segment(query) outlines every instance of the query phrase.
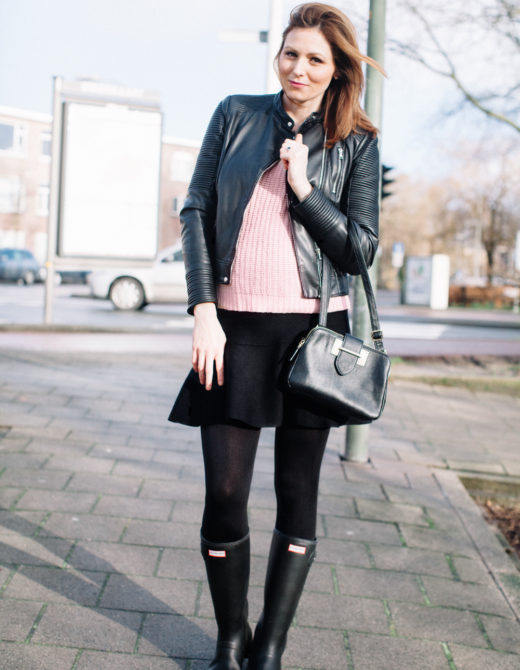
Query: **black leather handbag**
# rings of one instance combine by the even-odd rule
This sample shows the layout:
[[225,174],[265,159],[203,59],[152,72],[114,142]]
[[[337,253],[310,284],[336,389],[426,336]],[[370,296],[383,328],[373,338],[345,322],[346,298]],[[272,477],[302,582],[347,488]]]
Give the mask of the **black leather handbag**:
[[344,424],[367,424],[379,418],[385,405],[390,364],[390,359],[384,348],[374,295],[365,260],[362,253],[355,224],[349,226],[349,232],[366,294],[371,321],[373,346],[369,346],[360,339],[348,333],[343,336],[325,327],[330,296],[330,268],[328,259],[323,258],[322,270],[320,312],[318,324],[299,343],[288,362],[287,383],[289,391],[312,403],[316,407],[315,412]]

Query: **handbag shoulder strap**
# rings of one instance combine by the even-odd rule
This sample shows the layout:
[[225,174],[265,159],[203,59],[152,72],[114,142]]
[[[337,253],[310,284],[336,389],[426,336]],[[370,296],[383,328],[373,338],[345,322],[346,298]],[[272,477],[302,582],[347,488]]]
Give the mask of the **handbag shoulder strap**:
[[[383,335],[380,325],[375,298],[365,259],[362,252],[357,231],[357,227],[355,223],[349,221],[349,233],[354,253],[358,266],[363,284],[368,306],[371,324],[371,336],[374,343],[374,348],[384,352]],[[330,298],[330,261],[323,255],[321,280],[319,325],[326,326],[328,309]]]

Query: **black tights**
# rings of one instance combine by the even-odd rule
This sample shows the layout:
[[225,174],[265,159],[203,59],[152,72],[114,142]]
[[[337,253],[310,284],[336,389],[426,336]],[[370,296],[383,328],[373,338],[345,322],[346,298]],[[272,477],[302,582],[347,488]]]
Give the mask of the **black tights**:
[[[244,537],[248,531],[247,505],[251,483],[260,429],[227,425],[202,426],[201,431],[206,483],[206,496],[202,527],[202,534],[206,540],[214,542],[231,542]],[[320,469],[329,429],[299,428],[276,428],[275,443],[275,489],[277,501],[276,529],[288,535],[305,539],[315,540],[318,489]]]

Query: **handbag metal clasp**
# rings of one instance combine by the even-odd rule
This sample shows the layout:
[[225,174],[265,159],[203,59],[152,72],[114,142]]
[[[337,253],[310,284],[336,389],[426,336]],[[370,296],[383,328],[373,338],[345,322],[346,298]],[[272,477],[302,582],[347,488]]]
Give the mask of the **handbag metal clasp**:
[[334,340],[331,350],[332,355],[336,356],[342,351],[351,355],[355,356],[357,359],[356,364],[360,366],[364,366],[368,358],[369,350],[362,348],[359,353],[341,346],[344,340],[338,338]]

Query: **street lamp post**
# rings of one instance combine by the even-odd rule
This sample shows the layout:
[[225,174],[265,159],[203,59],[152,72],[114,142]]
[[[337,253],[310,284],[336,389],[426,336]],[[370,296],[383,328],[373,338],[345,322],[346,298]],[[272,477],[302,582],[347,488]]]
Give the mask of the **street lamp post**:
[[[386,0],[370,0],[370,8],[367,55],[384,65],[385,21],[386,15]],[[372,122],[377,128],[381,128],[382,122],[383,87],[383,77],[378,71],[367,65],[366,78],[365,110]],[[368,459],[368,425],[347,426],[344,459],[365,463]],[[353,323],[353,334],[357,337],[366,341],[370,336],[370,322],[368,308],[362,284],[358,278],[355,283],[354,290]],[[372,283],[374,287],[377,279],[377,260],[375,260],[369,272]]]

